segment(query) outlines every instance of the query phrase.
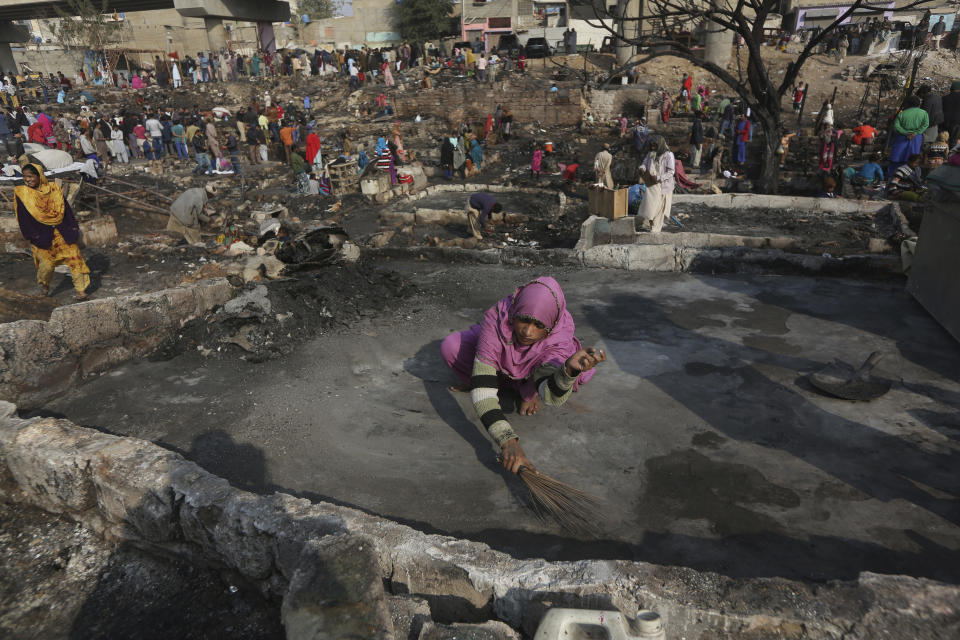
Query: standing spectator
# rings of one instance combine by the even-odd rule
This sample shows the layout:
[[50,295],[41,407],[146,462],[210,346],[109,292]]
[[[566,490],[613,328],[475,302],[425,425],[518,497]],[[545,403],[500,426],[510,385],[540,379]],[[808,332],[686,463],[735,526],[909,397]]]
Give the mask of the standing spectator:
[[177,154],[180,160],[186,160],[188,156],[185,133],[185,129],[178,120],[171,128],[171,134],[173,139],[173,143]]
[[675,183],[676,161],[665,140],[662,136],[656,136],[649,141],[648,151],[640,169],[641,176],[646,188],[637,216],[642,219],[651,221],[651,232],[660,233],[665,220],[670,214]]
[[942,98],[942,105],[944,117],[943,126],[949,133],[949,142],[952,146],[960,137],[960,78],[952,82],[949,93]]
[[921,108],[928,114],[929,125],[923,136],[923,142],[927,144],[935,142],[938,138],[939,134],[939,128],[944,120],[944,115],[942,101],[940,95],[931,89],[930,85],[924,85],[919,88],[918,93],[921,100]]
[[940,16],[938,21],[931,30],[932,39],[935,49],[940,49],[940,43],[944,36],[946,29],[946,25],[944,21],[944,16]]
[[751,131],[751,124],[745,114],[739,114],[736,126],[735,135],[736,163],[742,167],[746,160],[746,149],[749,139]]
[[144,124],[147,133],[150,139],[154,150],[158,148],[163,149],[162,144],[163,128],[160,122],[154,114],[151,114]]
[[693,123],[690,135],[690,157],[691,169],[699,169],[701,161],[702,146],[705,139],[702,121],[702,111],[695,111]]
[[922,148],[923,135],[929,125],[929,115],[920,107],[921,101],[917,95],[907,97],[904,103],[904,109],[894,118],[893,133],[887,175],[890,176],[913,155],[919,155]]
[[614,189],[614,183],[611,172],[612,160],[612,156],[609,143],[604,143],[602,150],[596,154],[595,158],[594,167],[597,183],[602,184],[608,189]]

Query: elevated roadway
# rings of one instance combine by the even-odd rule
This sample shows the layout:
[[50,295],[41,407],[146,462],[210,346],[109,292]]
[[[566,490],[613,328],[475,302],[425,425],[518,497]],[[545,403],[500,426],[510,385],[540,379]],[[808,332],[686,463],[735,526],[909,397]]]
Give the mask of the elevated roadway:
[[[222,23],[224,19],[259,23],[263,31],[269,31],[272,41],[272,23],[288,21],[291,8],[286,0],[109,0],[109,10],[117,12],[131,12],[173,8],[184,16],[204,19],[211,49],[218,49],[226,45],[226,34]],[[0,0],[0,70],[14,69],[15,65],[9,43],[26,41],[30,36],[25,30],[10,21],[42,18],[55,18],[59,16],[57,9],[68,13],[72,10],[66,0]]]

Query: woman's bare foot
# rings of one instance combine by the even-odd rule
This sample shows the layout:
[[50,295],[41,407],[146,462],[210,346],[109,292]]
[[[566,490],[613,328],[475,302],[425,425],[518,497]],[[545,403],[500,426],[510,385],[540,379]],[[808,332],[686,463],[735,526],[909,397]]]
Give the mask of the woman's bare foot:
[[89,296],[86,292],[80,292],[76,294],[75,299],[77,301],[83,301],[88,300]]
[[541,405],[539,396],[534,396],[532,399],[521,402],[519,413],[526,416],[535,414],[541,409]]
[[50,293],[50,289],[49,285],[40,285],[41,293],[42,296],[49,297]]
[[471,389],[470,385],[466,383],[461,383],[459,384],[451,385],[448,387],[450,391],[455,392],[469,392]]

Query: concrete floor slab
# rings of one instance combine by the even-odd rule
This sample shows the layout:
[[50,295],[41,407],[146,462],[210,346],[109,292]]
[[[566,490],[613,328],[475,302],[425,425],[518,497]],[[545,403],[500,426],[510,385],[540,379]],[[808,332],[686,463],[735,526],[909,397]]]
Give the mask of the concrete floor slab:
[[[477,320],[487,307],[538,272],[489,266],[411,263],[393,265],[423,288],[391,316],[370,318],[338,332],[317,336],[288,358],[254,365],[231,358],[178,357],[173,360],[132,364],[93,379],[39,410],[64,415],[77,423],[153,440],[178,450],[242,488],[328,499],[397,519],[424,530],[476,539],[519,556],[628,558],[743,576],[781,576],[815,580],[850,578],[865,570],[960,581],[960,411],[960,347],[898,286],[839,280],[785,277],[711,277],[598,270],[553,272],[564,288],[582,340],[611,354],[598,375],[562,409],[546,408],[533,418],[509,414],[533,462],[546,472],[607,499],[612,519],[600,539],[577,539],[536,518],[523,506],[524,486],[501,470],[465,394],[453,394],[437,348],[442,337]],[[893,389],[879,401],[857,404],[821,397],[803,378],[836,358],[857,364],[875,349],[887,354],[876,373],[894,381]]]

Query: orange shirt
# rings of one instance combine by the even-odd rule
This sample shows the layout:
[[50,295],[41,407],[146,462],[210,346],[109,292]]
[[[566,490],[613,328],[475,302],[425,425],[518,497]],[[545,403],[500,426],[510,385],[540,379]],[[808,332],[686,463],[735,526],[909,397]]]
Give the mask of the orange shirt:
[[862,142],[872,140],[878,132],[876,129],[869,125],[863,125],[856,127],[852,130],[854,134],[852,140],[853,144],[861,144]]
[[285,127],[279,130],[280,137],[284,145],[288,146],[292,146],[294,144],[293,139],[293,134],[294,130],[293,127]]

